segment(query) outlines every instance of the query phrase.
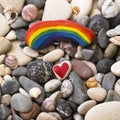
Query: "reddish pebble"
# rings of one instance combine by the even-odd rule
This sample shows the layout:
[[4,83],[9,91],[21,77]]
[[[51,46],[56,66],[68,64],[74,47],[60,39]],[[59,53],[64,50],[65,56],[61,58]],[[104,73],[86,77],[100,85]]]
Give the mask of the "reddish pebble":
[[36,6],[32,4],[29,4],[25,6],[24,7],[22,10],[22,18],[27,21],[30,22],[34,21],[34,19],[35,21],[38,15],[38,11],[39,12]]

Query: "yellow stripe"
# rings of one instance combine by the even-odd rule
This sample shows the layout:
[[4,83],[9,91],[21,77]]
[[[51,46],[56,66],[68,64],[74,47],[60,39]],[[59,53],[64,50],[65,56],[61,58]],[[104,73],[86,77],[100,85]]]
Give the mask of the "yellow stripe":
[[40,35],[38,34],[52,29],[52,30],[56,29],[54,30],[60,30],[64,29],[62,30],[72,31],[78,34],[84,38],[89,44],[90,42],[87,36],[83,33],[75,28],[71,27],[66,26],[68,27],[64,26],[54,26],[56,27],[52,26],[54,27],[46,27],[39,29],[32,33],[34,34],[30,35],[29,40],[28,39],[29,43],[27,43],[31,46],[32,41],[34,38],[35,37],[38,35]]

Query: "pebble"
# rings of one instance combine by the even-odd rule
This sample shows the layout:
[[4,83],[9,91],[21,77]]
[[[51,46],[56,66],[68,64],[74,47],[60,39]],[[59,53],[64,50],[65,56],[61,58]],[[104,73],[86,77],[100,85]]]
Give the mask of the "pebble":
[[37,120],[59,120],[57,118],[52,115],[48,114],[50,113],[45,112],[41,112],[36,119]]
[[118,8],[119,7],[115,4],[116,3],[111,0],[106,0],[103,4],[101,8],[101,11],[104,17],[107,18],[113,18],[118,15],[119,11]]
[[39,53],[35,50],[34,50],[31,48],[27,46],[23,48],[23,53],[26,55],[34,58],[39,56]]
[[119,10],[120,13],[120,1],[119,0],[115,0],[115,4],[116,4]]
[[120,79],[118,79],[115,84],[114,89],[119,95],[120,97]]
[[[71,3],[71,4],[73,11],[72,18],[75,22],[76,20],[76,19],[89,14],[91,10],[93,2],[93,0],[88,0],[90,1],[85,0],[81,1],[82,0],[72,0]],[[79,7],[78,8],[76,11],[75,7]],[[83,4],[87,6],[85,8],[83,5]],[[74,9],[75,9],[75,10],[74,11]]]
[[11,41],[17,39],[16,32],[13,30],[12,30],[4,37],[7,39]]
[[67,79],[63,81],[61,85],[61,91],[63,95],[64,98],[66,98],[70,96],[72,94],[73,90],[73,86],[71,82]]
[[17,92],[18,92],[20,86],[17,80],[4,80],[4,82],[2,82],[1,87],[1,91],[4,96],[4,94],[8,94],[12,95],[16,93]]
[[0,46],[1,44],[0,49],[0,55],[3,54],[7,53],[11,48],[12,47],[12,43],[4,37],[0,37]]
[[68,118],[72,116],[72,110],[69,102],[64,100],[65,99],[59,99],[56,104],[56,109],[61,116],[65,119],[66,118]]
[[38,8],[33,4],[27,4],[29,5],[25,5],[22,10],[22,14],[21,12],[22,18],[26,21],[31,22],[37,19],[38,13]]
[[7,75],[11,74],[11,69],[4,64],[0,64],[0,76],[5,76],[3,75],[9,74]]
[[96,80],[100,83],[102,83],[104,75],[103,73],[96,73],[94,76]]
[[88,25],[88,27],[94,31],[96,35],[97,34],[98,34],[101,29],[104,28],[106,30],[110,29],[109,28],[109,21],[101,15],[96,15],[92,17]]
[[36,87],[34,87],[30,89],[29,92],[30,97],[34,98],[38,98],[40,96],[41,92],[42,92],[40,88]]
[[102,102],[106,97],[107,93],[105,89],[100,87],[96,87],[94,88],[90,88],[87,90],[87,94],[89,97],[90,98],[93,100],[97,101],[98,102]]
[[[0,21],[1,19],[0,25],[0,29],[1,27],[0,32],[0,37],[2,37],[6,35],[9,31],[10,30],[10,26],[9,26],[5,17],[1,14],[0,15]],[[1,2],[1,1],[0,0],[0,2]]]
[[84,102],[80,105],[79,105],[77,109],[78,113],[82,114],[80,115],[85,115],[89,109],[90,109],[97,104],[95,100],[89,100]]
[[115,82],[116,82],[116,77],[113,73],[109,72],[110,73],[105,74],[102,82],[102,87],[106,89],[107,91],[112,90],[113,90]]
[[46,92],[51,92],[57,89],[57,87],[58,89],[61,84],[61,81],[57,79],[51,79],[53,80],[49,80],[49,81],[45,83],[44,88]]
[[19,47],[20,43],[21,42],[16,40],[12,42],[12,47],[8,53],[6,54],[8,55],[12,55],[16,57],[18,61],[18,65],[21,66],[25,65],[32,60],[32,58],[28,56],[27,56],[23,53],[23,49]]
[[6,80],[16,80],[10,76],[12,75],[4,75],[3,79]]
[[[32,108],[32,101],[26,96],[20,93],[17,93],[13,95],[11,99],[11,107],[15,110],[21,112],[29,112]],[[24,107],[23,108],[23,106],[24,106]]]
[[4,11],[2,6],[0,4],[0,14],[4,13],[2,12]]
[[11,114],[11,110],[6,106],[2,104],[0,104],[0,112],[1,110],[0,119],[2,120],[6,120],[9,115]]
[[83,116],[78,113],[75,113],[73,116],[74,120],[83,120]]
[[8,94],[6,94],[2,96],[1,103],[7,106],[10,105],[11,101],[11,96]]
[[86,85],[88,88],[92,88],[97,87],[97,82],[95,78],[96,77],[91,77],[86,81]]
[[34,102],[33,101],[32,109],[28,112],[20,112],[19,114],[22,119],[26,120],[35,119],[37,117],[41,110],[39,105]]
[[42,8],[45,3],[45,0],[33,0],[35,1],[31,0],[26,0],[26,3],[29,4],[33,4],[39,8],[40,10]]
[[29,23],[23,19],[23,18],[19,16],[14,23],[11,24],[11,28],[16,29],[18,29],[23,27],[27,27]]
[[25,41],[26,30],[21,28],[16,30],[15,31],[15,32],[17,39],[23,41],[21,40]]
[[6,56],[6,54],[1,54],[0,57],[0,64],[3,64],[5,60]]
[[[65,20],[70,18],[72,14],[72,8],[70,4],[65,0],[61,0],[59,1],[54,0],[50,1],[48,0],[45,2],[44,13],[43,11],[42,21],[49,20],[53,20],[64,19]],[[50,14],[53,13],[55,14]],[[54,7],[53,5],[54,3]]]
[[120,77],[120,72],[119,68],[120,64],[120,61],[116,61],[118,62],[113,63],[111,67],[111,72],[115,75],[119,77]]
[[13,120],[23,120],[21,117],[14,113],[12,114]]
[[109,41],[118,46],[120,46],[120,36],[113,36],[115,37],[111,37],[109,40]]
[[[107,102],[99,104],[91,108],[87,113],[85,117],[85,120],[107,120],[105,119],[114,120],[118,120],[120,117],[119,110],[120,112],[120,102],[114,101],[110,102]],[[108,114],[111,113],[111,107],[112,109],[112,114]]]
[[0,4],[1,4],[3,8],[5,8],[9,6],[13,6],[11,7],[15,8],[15,10],[19,13],[20,13],[24,4],[25,0],[18,1],[16,0],[5,0],[4,2],[1,0],[0,0]]
[[106,48],[104,52],[104,58],[106,58],[110,59],[114,58],[118,51],[118,46],[113,43],[110,43]]
[[54,112],[49,112],[49,114],[55,116],[58,120],[62,120],[62,117],[58,114],[60,113]]
[[35,60],[33,61],[28,63],[27,66],[28,71],[27,76],[31,79],[37,82],[37,83],[41,83],[39,84],[47,82],[53,75],[52,68],[52,63],[41,61],[43,60]]
[[[3,80],[3,79],[0,75],[0,86],[2,84]],[[0,93],[0,99],[1,97],[1,91]]]
[[80,59],[84,58],[82,56],[82,48],[83,50],[82,46],[79,45],[77,48],[77,51],[75,55],[75,58]]
[[56,49],[48,53],[43,56],[43,61],[52,62],[54,62],[58,60],[62,57],[64,56],[64,51],[61,49]]
[[109,90],[105,100],[104,101],[104,102],[113,101],[120,101],[120,96],[116,91],[110,90]]
[[112,59],[105,59],[107,58],[100,60],[96,65],[97,71],[105,74],[106,73],[110,72],[111,67],[114,62]]
[[83,62],[79,60],[75,59],[74,58],[71,62],[72,66],[72,70],[77,73],[78,73],[79,76],[84,79],[87,79],[93,75],[93,73],[90,67],[88,66]]
[[83,49],[82,52],[83,59],[88,61],[92,59],[90,58],[92,58],[94,54],[94,50],[87,49]]
[[79,76],[77,73],[73,72],[71,72],[69,76],[69,79],[72,84],[74,89],[72,94],[69,98],[69,100],[78,105],[79,105],[88,99],[87,93],[87,89],[83,81]]
[[27,75],[28,69],[25,67],[19,67],[15,68],[12,72],[12,76],[18,77]]
[[106,34],[106,31],[103,27],[99,32],[97,37],[99,46],[104,49],[105,48],[106,48],[109,43],[109,40]]

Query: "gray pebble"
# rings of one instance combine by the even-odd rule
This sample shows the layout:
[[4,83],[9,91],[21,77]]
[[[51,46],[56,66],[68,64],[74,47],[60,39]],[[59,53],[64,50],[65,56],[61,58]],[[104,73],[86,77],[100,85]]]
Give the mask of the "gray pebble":
[[109,28],[109,21],[101,15],[94,15],[91,19],[89,25],[87,26],[95,32],[95,34],[98,34],[101,29],[104,28],[106,30],[110,29]]
[[19,118],[21,117],[16,114],[14,113],[13,112],[12,117],[13,117],[12,120],[24,120],[21,118]]
[[18,77],[27,75],[28,69],[25,67],[18,67],[12,71],[12,76]]
[[88,99],[87,93],[87,89],[83,81],[79,76],[77,73],[73,72],[71,72],[69,76],[69,79],[73,86],[73,90],[74,89],[72,94],[69,98],[69,100],[76,104],[80,105],[82,103]]
[[106,48],[107,44],[108,46],[109,40],[106,34],[106,31],[103,27],[99,32],[97,37],[99,46],[102,48]]
[[4,83],[3,81],[1,85],[1,89],[3,96],[4,94],[8,94],[12,95],[17,92],[19,91],[20,86],[17,80],[4,80]]
[[96,73],[94,76],[96,80],[100,83],[102,83],[104,75],[103,73]]
[[82,52],[82,53],[84,60],[89,60],[87,61],[91,60],[91,59],[93,56],[95,52],[94,51],[94,50],[87,49],[83,49]]
[[19,78],[19,82],[22,87],[28,92],[33,88],[36,87],[40,88],[41,92],[40,96],[34,100],[39,104],[41,104],[43,101],[45,97],[45,92],[42,86],[39,84],[35,82],[24,76],[22,76]]
[[113,89],[116,79],[116,77],[112,72],[108,72],[110,73],[105,74],[102,82],[102,87],[106,89],[108,91]]
[[24,27],[27,27],[28,26],[28,22],[25,21],[25,19],[24,21],[22,17],[18,17],[15,22],[11,24],[11,28],[16,29]]
[[96,65],[97,71],[102,73],[106,73],[105,74],[109,72],[110,72],[111,65],[115,62],[111,59],[103,59],[99,61]]
[[18,29],[16,30],[15,30],[17,38],[19,39],[17,40],[21,40],[25,41],[26,30],[24,29]]
[[17,93],[13,95],[11,99],[11,107],[15,110],[21,112],[27,112],[31,110],[32,108],[32,101],[26,96],[20,93]]
[[113,90],[109,90],[105,100],[104,101],[104,102],[113,101],[120,101],[120,96],[117,92]]
[[27,46],[26,41],[21,41],[20,46],[21,48],[25,48],[23,47]]
[[2,104],[0,106],[0,120],[6,120],[9,115],[11,114],[11,110],[6,106]]

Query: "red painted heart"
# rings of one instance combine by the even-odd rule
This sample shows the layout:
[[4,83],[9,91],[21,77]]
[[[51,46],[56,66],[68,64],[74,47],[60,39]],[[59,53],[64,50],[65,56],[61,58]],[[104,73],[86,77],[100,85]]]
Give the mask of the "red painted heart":
[[60,78],[64,78],[64,77],[68,71],[69,70],[69,66],[66,62],[62,63],[61,67],[60,65],[54,65],[53,68],[54,73],[58,75]]

